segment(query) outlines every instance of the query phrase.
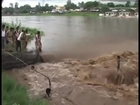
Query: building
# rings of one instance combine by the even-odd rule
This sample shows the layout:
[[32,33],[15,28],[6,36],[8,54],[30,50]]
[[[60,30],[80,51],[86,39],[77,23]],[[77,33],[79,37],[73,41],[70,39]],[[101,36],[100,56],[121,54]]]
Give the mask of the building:
[[119,12],[119,17],[127,17],[134,16],[136,14],[133,12]]
[[138,18],[138,12],[135,12],[134,16]]
[[105,14],[101,13],[100,12],[99,17],[103,17],[104,15]]
[[112,17],[117,16],[117,12],[105,12],[105,16],[108,17]]
[[55,11],[58,12],[65,12],[66,10],[67,9],[63,6],[56,6]]
[[119,12],[119,17],[121,17],[130,16],[129,12]]

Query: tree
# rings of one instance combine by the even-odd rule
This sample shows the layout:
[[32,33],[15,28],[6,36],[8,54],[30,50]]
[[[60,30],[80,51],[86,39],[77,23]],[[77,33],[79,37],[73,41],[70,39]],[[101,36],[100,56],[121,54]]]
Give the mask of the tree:
[[71,9],[71,0],[68,0],[66,5],[65,6],[67,10]]
[[130,1],[127,1],[125,5],[125,7],[130,7],[131,3]]
[[106,4],[108,5],[106,6],[111,7],[115,7],[114,3],[112,2],[110,2]]
[[49,11],[49,4],[46,3],[45,6],[45,11]]
[[20,7],[19,10],[20,13],[30,13],[30,12],[32,9],[30,5],[26,4],[26,5]]
[[109,7],[105,5],[101,7],[101,11],[104,12],[105,12],[109,11]]
[[80,8],[84,8],[85,3],[83,2],[80,3],[79,1],[78,6]]
[[14,9],[10,7],[9,8],[5,7],[7,8],[2,9],[4,14],[13,14],[14,13]]
[[18,11],[18,2],[16,2],[14,7],[16,8],[14,10],[16,14]]
[[41,12],[41,8],[42,10],[40,3],[40,2],[37,3],[39,4],[35,6],[35,11],[37,12]]
[[45,4],[45,11],[51,11],[56,8],[53,7],[55,6],[49,6],[49,4]]
[[94,3],[91,1],[87,2],[86,2],[84,6],[85,9],[89,10],[93,8],[94,7]]
[[38,6],[41,7],[40,1],[39,3],[38,1]]
[[13,3],[11,3],[9,4],[12,9],[13,7]]
[[71,9],[78,9],[78,6],[76,4],[72,3],[71,4]]
[[18,6],[18,2],[15,2],[15,7],[17,10]]
[[99,2],[95,1],[93,3],[93,7],[98,7],[99,6]]
[[15,13],[14,12],[14,8],[13,3],[8,4],[11,6],[5,10],[7,11],[4,12],[11,14]]
[[93,7],[98,7],[100,3],[96,1],[92,2],[93,1],[88,1],[90,2],[86,2],[84,6],[85,9],[89,10],[95,8]]
[[124,5],[122,4],[118,4],[114,7],[124,7]]
[[133,6],[136,7],[138,7],[138,0],[135,0],[135,2]]
[[55,8],[52,4],[49,8],[52,10],[55,9]]

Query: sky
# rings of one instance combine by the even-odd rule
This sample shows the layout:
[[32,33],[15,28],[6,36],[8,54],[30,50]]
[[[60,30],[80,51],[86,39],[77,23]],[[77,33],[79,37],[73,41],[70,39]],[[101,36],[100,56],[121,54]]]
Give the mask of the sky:
[[[20,6],[27,4],[31,5],[33,8],[35,6],[40,2],[42,6],[42,2],[44,1],[44,4],[48,3],[50,5],[55,5],[62,6],[66,4],[67,0],[8,0],[4,0],[2,4],[3,7],[9,7],[9,4],[12,3],[18,2],[19,3],[19,7]],[[109,2],[120,3],[124,3],[129,0],[95,0],[98,1],[105,3]],[[95,1],[93,0],[71,0],[73,3],[78,4],[78,2],[80,2],[85,1],[83,2],[91,1]],[[130,0],[132,2],[136,0]]]

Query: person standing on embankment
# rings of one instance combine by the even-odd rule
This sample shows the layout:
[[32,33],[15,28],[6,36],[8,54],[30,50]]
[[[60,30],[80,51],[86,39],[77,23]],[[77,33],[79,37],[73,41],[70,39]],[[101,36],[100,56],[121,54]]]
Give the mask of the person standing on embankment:
[[15,33],[14,39],[14,43],[17,47],[17,39],[20,33],[19,26],[17,26],[14,33]]
[[13,42],[13,37],[14,27],[13,29],[11,26],[10,31],[8,31],[7,35],[8,45],[10,43],[12,46]]
[[21,40],[21,47],[22,51],[25,51],[26,50],[25,45],[26,47],[26,34],[25,30],[21,31],[23,32],[21,38],[20,42]]
[[5,49],[6,39],[6,38],[5,25],[2,25],[1,36],[2,34],[1,38],[2,36],[2,49]]
[[8,44],[7,42],[7,47],[8,49],[12,47],[13,47],[14,41],[13,36],[14,38],[14,28],[11,27],[9,31],[8,29],[7,36],[7,40]]
[[28,33],[28,29],[26,29],[25,32],[25,46],[24,46],[26,50],[28,43],[28,35],[31,35]]
[[40,31],[38,31],[36,36],[35,37],[35,43],[36,49],[38,49],[41,53],[42,51],[42,47],[41,38]]
[[22,44],[21,46],[22,42],[23,41],[21,41],[23,36],[25,33],[25,31],[23,29],[22,31],[17,38],[16,45],[16,50],[17,52],[19,48],[19,51],[22,51]]

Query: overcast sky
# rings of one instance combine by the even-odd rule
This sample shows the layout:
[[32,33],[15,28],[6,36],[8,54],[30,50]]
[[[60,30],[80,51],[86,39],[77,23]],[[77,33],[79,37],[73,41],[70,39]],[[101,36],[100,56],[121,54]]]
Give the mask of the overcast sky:
[[[9,4],[12,3],[18,2],[19,3],[19,7],[20,6],[27,4],[31,5],[33,7],[37,5],[39,1],[40,2],[42,6],[42,2],[43,0],[8,0],[4,0],[4,2],[2,4],[3,7],[9,7]],[[66,4],[67,0],[44,0],[46,4],[47,3],[51,5],[57,5],[62,6]],[[119,2],[124,3],[127,1],[129,0],[126,0],[96,0],[96,1],[100,1],[104,3],[108,2],[112,1],[110,2],[121,3]],[[73,3],[78,4],[78,2],[84,1],[85,2],[90,1],[94,1],[94,0],[71,0]],[[130,1],[134,2],[132,1],[136,1],[134,0],[130,0]]]

